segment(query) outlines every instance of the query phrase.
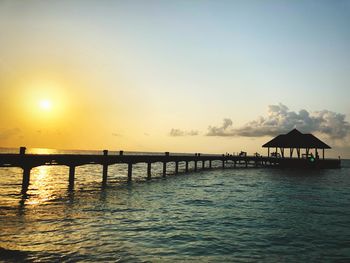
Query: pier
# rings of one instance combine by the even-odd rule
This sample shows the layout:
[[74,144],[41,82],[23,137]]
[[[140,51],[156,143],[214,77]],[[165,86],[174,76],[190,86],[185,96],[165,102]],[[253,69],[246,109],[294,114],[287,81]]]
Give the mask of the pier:
[[220,162],[220,168],[225,169],[229,165],[234,168],[242,167],[246,168],[251,167],[272,167],[284,168],[288,167],[297,168],[340,168],[340,160],[336,159],[282,158],[268,156],[266,157],[257,154],[250,156],[243,154],[236,155],[226,154],[202,154],[198,153],[192,154],[171,154],[167,151],[162,155],[151,155],[124,154],[123,150],[116,154],[109,154],[108,150],[103,150],[102,154],[98,155],[82,154],[26,154],[26,147],[20,147],[18,154],[0,154],[0,167],[18,167],[23,170],[22,187],[22,192],[25,193],[30,185],[30,173],[32,168],[44,165],[63,165],[69,167],[68,184],[69,189],[74,189],[75,173],[75,167],[85,165],[100,165],[103,167],[101,181],[103,186],[107,186],[108,176],[108,166],[115,164],[127,164],[127,182],[132,182],[133,165],[139,163],[147,163],[147,170],[145,173],[146,179],[150,180],[152,176],[152,163],[162,163],[162,177],[167,177],[167,164],[171,163],[175,163],[175,174],[179,174],[179,164],[184,162],[185,166],[184,173],[190,172],[189,163],[193,162],[193,168],[191,171],[196,172],[200,170],[213,168],[212,161]]

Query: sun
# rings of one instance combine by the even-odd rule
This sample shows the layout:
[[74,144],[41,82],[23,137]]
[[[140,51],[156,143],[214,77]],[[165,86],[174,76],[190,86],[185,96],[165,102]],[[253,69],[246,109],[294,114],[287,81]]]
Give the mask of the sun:
[[43,99],[39,101],[39,105],[40,109],[47,111],[51,110],[52,106],[52,102],[48,99]]

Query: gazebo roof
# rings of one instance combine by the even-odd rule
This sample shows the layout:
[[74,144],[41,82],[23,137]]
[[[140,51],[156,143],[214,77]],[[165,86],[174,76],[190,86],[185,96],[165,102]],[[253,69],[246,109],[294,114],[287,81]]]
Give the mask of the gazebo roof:
[[262,147],[270,147],[291,148],[313,148],[326,149],[330,149],[331,147],[326,144],[313,135],[311,134],[304,134],[297,130],[298,129],[293,129],[293,130],[286,134],[279,135],[263,145]]

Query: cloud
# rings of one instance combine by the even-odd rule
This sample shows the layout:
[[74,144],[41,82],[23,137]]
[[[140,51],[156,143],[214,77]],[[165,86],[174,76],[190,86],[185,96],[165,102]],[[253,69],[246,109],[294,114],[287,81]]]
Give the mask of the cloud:
[[235,135],[233,130],[228,128],[231,127],[233,123],[231,119],[227,118],[226,117],[223,121],[223,123],[220,127],[210,126],[208,128],[208,133],[205,135],[210,136],[233,136]]
[[169,135],[173,137],[190,136],[196,136],[200,133],[199,132],[195,130],[187,131],[172,128],[169,134]]
[[3,140],[8,139],[13,136],[21,134],[19,133],[22,131],[18,128],[9,128],[11,129],[7,129],[0,131],[0,139]]
[[209,126],[208,129],[207,136],[239,136],[250,137],[273,136],[288,132],[294,128],[298,129],[304,133],[320,133],[326,135],[330,138],[335,139],[344,139],[350,132],[350,124],[345,119],[346,115],[326,110],[310,112],[303,109],[298,112],[290,111],[287,106],[280,103],[279,105],[269,105],[267,115],[266,117],[261,116],[254,120],[247,123],[243,127],[233,128],[231,119],[224,119],[223,125],[219,127]]

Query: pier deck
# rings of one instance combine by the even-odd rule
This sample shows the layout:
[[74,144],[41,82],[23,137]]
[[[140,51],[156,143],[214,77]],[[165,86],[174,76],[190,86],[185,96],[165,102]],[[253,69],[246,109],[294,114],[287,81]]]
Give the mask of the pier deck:
[[194,162],[194,167],[193,172],[199,169],[198,163],[201,163],[201,168],[212,168],[212,161],[219,161],[223,169],[227,163],[232,163],[234,168],[239,167],[272,167],[313,168],[340,168],[340,160],[336,159],[313,159],[315,160],[292,158],[282,158],[258,156],[217,155],[201,154],[186,154],[182,155],[165,153],[164,155],[142,155],[132,154],[124,155],[122,151],[117,155],[109,155],[107,150],[103,150],[103,155],[73,154],[25,154],[25,148],[21,146],[19,154],[0,154],[0,167],[19,167],[23,169],[22,192],[26,192],[28,188],[30,180],[30,172],[32,168],[44,165],[63,165],[69,167],[69,188],[72,189],[74,185],[75,167],[90,164],[103,165],[102,180],[102,184],[106,186],[107,180],[108,166],[115,164],[128,164],[128,171],[127,180],[132,181],[132,168],[133,164],[142,163],[147,163],[147,179],[151,179],[151,164],[159,162],[163,164],[163,177],[166,177],[166,169],[167,163],[175,163],[175,174],[177,174],[180,161],[185,163],[185,172],[189,172],[189,163]]

